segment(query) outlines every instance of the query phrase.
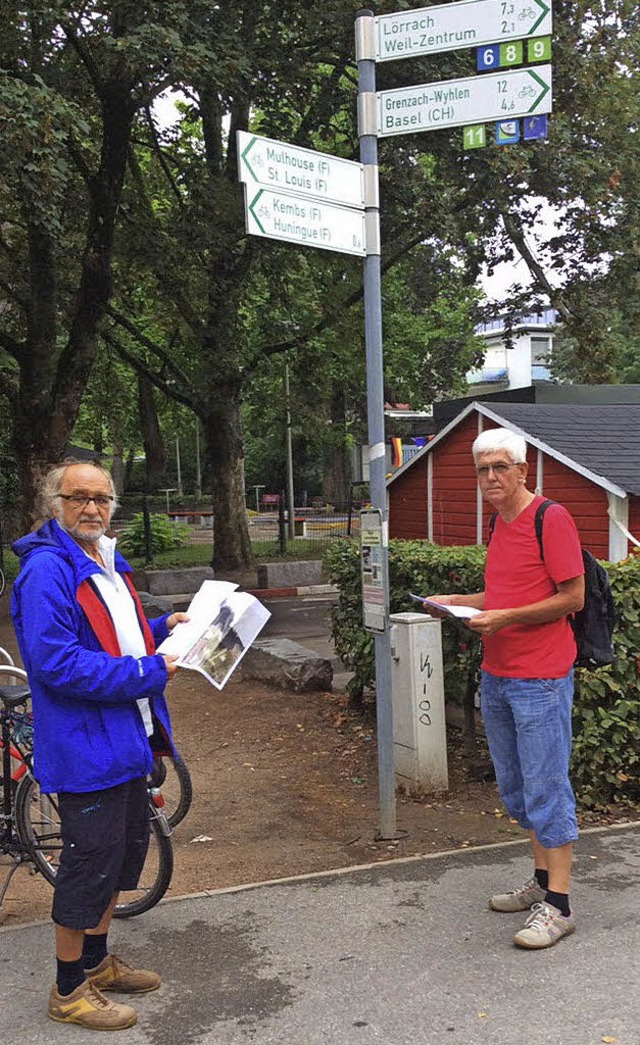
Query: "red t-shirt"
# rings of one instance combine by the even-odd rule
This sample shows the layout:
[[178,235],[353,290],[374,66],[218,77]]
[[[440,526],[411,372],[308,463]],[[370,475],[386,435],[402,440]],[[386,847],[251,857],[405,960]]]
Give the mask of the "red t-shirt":
[[[539,602],[555,594],[557,585],[584,573],[580,542],[574,522],[564,507],[554,503],[547,508],[543,521],[544,562],[541,558],[535,531],[535,513],[544,497],[538,496],[510,523],[504,522],[498,514],[488,548],[485,572],[485,610],[514,608]],[[484,654],[482,668],[493,675],[515,678],[558,678],[565,675],[575,660],[576,648],[571,625],[566,617],[550,622],[532,625],[510,625],[483,639]]]

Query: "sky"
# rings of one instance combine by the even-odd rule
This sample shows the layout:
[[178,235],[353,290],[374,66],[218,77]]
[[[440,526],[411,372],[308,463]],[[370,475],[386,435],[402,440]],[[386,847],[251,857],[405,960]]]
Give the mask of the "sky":
[[[507,264],[498,265],[491,276],[485,271],[478,281],[478,285],[490,301],[503,301],[508,304],[510,286],[517,282],[525,288],[533,281],[526,262],[516,251],[516,260]],[[559,213],[548,205],[544,199],[536,198],[534,202],[541,205],[541,213],[537,228],[537,233],[528,232],[526,236],[527,245],[539,262],[544,263],[542,248],[545,242],[558,233],[560,217]],[[558,284],[558,274],[549,269],[547,273],[550,283]]]

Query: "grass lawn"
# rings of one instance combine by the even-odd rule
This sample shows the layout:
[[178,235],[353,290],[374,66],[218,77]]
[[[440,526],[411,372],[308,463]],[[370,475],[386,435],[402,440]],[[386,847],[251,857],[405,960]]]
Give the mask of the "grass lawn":
[[[274,541],[252,542],[252,550],[256,561],[290,561],[317,559],[322,559],[326,547],[325,542],[314,540],[297,540],[287,542],[287,550],[284,554],[279,551]],[[153,564],[154,568],[183,567],[209,565],[212,557],[212,547],[207,543],[197,545],[186,545],[181,548],[154,556]],[[144,564],[143,558],[127,557],[130,564],[136,568],[142,568]]]

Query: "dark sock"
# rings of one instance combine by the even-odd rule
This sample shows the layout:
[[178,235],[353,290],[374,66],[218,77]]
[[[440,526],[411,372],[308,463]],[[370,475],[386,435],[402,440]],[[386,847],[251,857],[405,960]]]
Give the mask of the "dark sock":
[[83,958],[81,957],[74,961],[63,961],[57,958],[57,966],[56,985],[58,992],[61,996],[66,996],[72,993],[75,988],[81,985],[85,979],[85,975]]
[[88,970],[96,968],[107,955],[108,951],[107,944],[107,933],[97,935],[84,934],[83,952],[84,968]]
[[545,890],[548,889],[548,871],[545,869],[535,868],[534,875],[540,887]]
[[545,902],[552,905],[558,909],[564,917],[568,917],[570,914],[569,898],[568,894],[562,894],[551,891],[547,889],[545,897]]

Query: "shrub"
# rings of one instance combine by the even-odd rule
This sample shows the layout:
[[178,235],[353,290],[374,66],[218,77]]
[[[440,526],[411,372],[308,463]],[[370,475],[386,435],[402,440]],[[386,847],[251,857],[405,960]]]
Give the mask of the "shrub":
[[[593,670],[576,669],[576,690],[573,715],[574,737],[572,761],[572,782],[582,803],[590,806],[619,801],[640,801],[640,557],[631,556],[619,564],[605,564],[610,577],[616,612],[614,639],[615,664]],[[485,549],[477,546],[441,547],[424,542],[392,541],[389,548],[390,608],[392,613],[416,609],[416,604],[408,598],[408,591],[424,594],[443,592],[469,593],[482,590]],[[339,586],[339,599],[332,611],[332,629],[337,655],[354,674],[349,691],[356,696],[374,683],[374,636],[362,627],[360,553],[358,541],[345,539],[332,546],[325,555],[325,566],[332,582]],[[480,657],[480,640],[461,625],[449,621],[442,630],[446,701],[463,702],[469,671],[477,668]]]
[[601,805],[613,801],[638,801],[640,797],[640,681],[638,675],[640,664],[640,557],[631,556],[619,563],[605,564],[610,578],[616,613],[616,624],[613,637],[615,664],[592,671],[577,669],[573,722],[574,726],[574,740],[572,762],[572,780],[581,800],[588,805]]
[[[151,555],[153,556],[182,547],[187,538],[188,530],[186,525],[171,521],[167,515],[153,513],[150,517],[151,543]],[[132,519],[119,537],[119,547],[125,555],[133,557],[143,557],[147,555],[147,548],[143,513],[137,513]]]
[[[481,591],[485,552],[477,546],[459,547],[442,547],[425,542],[391,541],[389,550],[390,612],[416,611],[417,604],[409,598],[409,591],[421,594],[457,591]],[[325,567],[332,582],[339,586],[339,600],[332,610],[332,629],[336,652],[346,667],[355,673],[348,689],[352,696],[359,696],[364,688],[374,684],[374,635],[364,630],[362,623],[361,574],[359,545],[357,541],[344,539],[334,544],[325,555]],[[444,660],[447,666],[445,689],[447,700],[461,700],[465,689],[469,666],[477,662],[480,650],[479,639],[461,624],[453,625],[442,630]]]

